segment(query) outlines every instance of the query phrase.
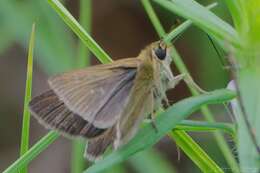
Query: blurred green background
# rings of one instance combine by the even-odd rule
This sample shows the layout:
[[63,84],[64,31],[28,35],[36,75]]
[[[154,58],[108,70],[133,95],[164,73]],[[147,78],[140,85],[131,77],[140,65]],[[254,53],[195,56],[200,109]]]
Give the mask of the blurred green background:
[[[2,171],[9,165],[18,158],[21,131],[26,72],[27,50],[32,23],[36,21],[36,45],[33,84],[33,97],[49,88],[46,81],[49,75],[76,68],[78,39],[50,7],[46,1],[38,0],[0,0],[0,74],[1,78],[0,93],[0,171]],[[143,47],[151,42],[159,39],[150,22],[139,0],[100,0],[92,2],[92,36],[113,59],[136,56]],[[228,79],[228,75],[205,33],[195,27],[191,27],[174,43],[195,80],[203,89],[210,90],[225,87]],[[173,172],[201,172],[182,152],[179,159],[176,145],[165,136],[153,149],[139,153],[124,163],[116,166],[108,172],[124,172],[129,173],[160,172],[164,173]],[[62,173],[70,171],[71,140],[61,137],[29,165],[30,172],[44,173],[49,172]],[[226,164],[216,145],[215,141],[210,133],[190,133],[194,138],[211,157],[223,168]],[[179,17],[173,15],[153,4],[164,26],[170,31]],[[175,102],[190,95],[185,85],[182,83],[168,93],[171,103]],[[33,144],[43,136],[47,131],[32,118],[31,129],[31,144]],[[77,20],[79,16],[79,0],[68,0],[63,2]],[[218,121],[231,121],[221,106],[213,106],[214,114]],[[224,6],[220,1],[218,7],[213,10],[219,16],[228,21],[229,17]],[[203,119],[198,111],[192,118],[197,119]],[[95,57],[91,57],[91,64],[99,63]],[[211,1],[199,1],[203,4],[207,4]],[[178,73],[173,65],[174,74]]]

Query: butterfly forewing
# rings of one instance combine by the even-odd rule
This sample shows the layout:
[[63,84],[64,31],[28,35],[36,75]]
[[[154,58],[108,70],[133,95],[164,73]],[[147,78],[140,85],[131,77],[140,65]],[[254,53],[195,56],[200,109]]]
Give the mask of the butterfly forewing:
[[[84,119],[91,123],[95,126],[101,128],[108,128],[112,126],[120,116],[128,98],[136,72],[137,67],[140,62],[135,58],[131,58],[126,61],[119,63],[116,61],[110,64],[91,67],[84,70],[80,70],[55,76],[49,79],[49,83],[51,87],[58,96],[65,104],[71,111],[79,115]],[[119,98],[121,106],[118,106]]]

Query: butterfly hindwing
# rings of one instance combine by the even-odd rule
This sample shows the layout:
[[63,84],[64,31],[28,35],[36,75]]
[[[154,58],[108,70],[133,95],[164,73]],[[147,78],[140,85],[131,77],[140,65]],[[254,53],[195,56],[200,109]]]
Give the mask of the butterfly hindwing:
[[29,106],[33,116],[40,121],[39,122],[45,126],[50,129],[54,129],[59,131],[62,133],[67,134],[71,136],[80,136],[88,138],[92,138],[100,135],[107,129],[103,129],[97,128],[93,125],[87,121],[85,120],[80,116],[70,111],[65,105],[52,90],[50,90],[36,97],[31,101]]

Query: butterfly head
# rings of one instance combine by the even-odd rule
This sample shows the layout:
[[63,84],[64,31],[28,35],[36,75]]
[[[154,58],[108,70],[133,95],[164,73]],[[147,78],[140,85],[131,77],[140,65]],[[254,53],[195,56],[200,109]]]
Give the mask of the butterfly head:
[[173,75],[170,67],[172,60],[171,54],[172,48],[172,46],[168,45],[162,41],[159,41],[155,42],[150,45],[151,49],[150,48],[151,55],[152,56],[150,56],[155,63],[156,64],[158,65],[160,70],[161,76],[161,77],[166,78],[169,80],[171,80],[173,79]]

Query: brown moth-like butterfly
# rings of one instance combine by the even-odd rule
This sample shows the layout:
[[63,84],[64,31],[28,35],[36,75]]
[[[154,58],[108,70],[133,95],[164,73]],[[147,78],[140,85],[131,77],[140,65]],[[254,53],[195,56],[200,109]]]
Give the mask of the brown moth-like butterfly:
[[163,101],[167,101],[166,90],[173,88],[180,80],[184,78],[183,74],[174,77],[171,71],[170,66],[172,60],[170,56],[171,47],[160,41],[151,44],[141,51],[139,55],[135,58],[128,58],[115,61],[109,64],[98,65],[68,72],[51,77],[48,81],[51,89],[48,91],[32,99],[30,103],[30,108],[32,115],[38,119],[40,123],[48,128],[56,130],[64,134],[77,137],[83,137],[88,139],[88,146],[84,155],[90,160],[98,160],[110,145],[115,149],[128,142],[136,133],[141,123],[147,115],[152,115],[161,105]]

